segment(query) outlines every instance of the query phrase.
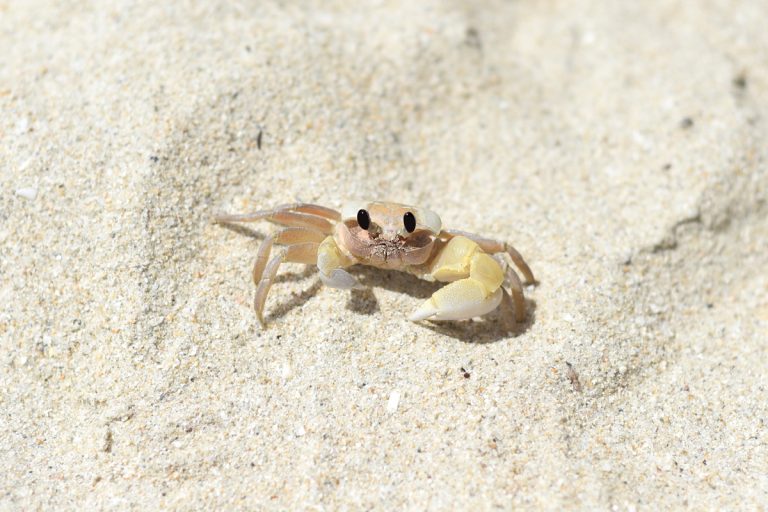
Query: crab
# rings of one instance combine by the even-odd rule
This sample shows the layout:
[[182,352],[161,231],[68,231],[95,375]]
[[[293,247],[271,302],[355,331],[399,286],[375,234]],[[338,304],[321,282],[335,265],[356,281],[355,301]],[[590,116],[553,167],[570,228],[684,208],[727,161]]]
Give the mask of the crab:
[[[339,211],[320,205],[299,202],[245,214],[222,214],[215,217],[215,223],[238,223],[265,220],[285,227],[264,239],[257,252],[252,274],[256,289],[254,308],[259,323],[265,327],[263,312],[268,293],[283,262],[292,262],[316,265],[322,282],[329,287],[344,289],[362,289],[361,283],[345,269],[357,264],[407,272],[428,281],[447,282],[407,318],[412,321],[435,320],[465,320],[484,315],[496,309],[505,295],[505,282],[512,296],[516,322],[523,322],[527,314],[522,281],[503,255],[510,258],[523,275],[527,283],[536,283],[531,270],[518,251],[510,244],[462,231],[443,228],[440,217],[429,209],[390,202],[349,203]],[[272,255],[274,245],[283,246]]]

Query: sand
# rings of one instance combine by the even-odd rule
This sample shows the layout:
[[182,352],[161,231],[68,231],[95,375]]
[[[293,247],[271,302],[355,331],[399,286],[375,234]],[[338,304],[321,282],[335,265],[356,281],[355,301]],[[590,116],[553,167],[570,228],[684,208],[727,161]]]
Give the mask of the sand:
[[[762,509],[768,501],[768,204],[768,4],[762,0],[690,2],[445,1],[409,2],[72,2],[0,1],[0,428],[0,509],[112,509],[439,510],[496,509]],[[275,228],[257,223],[240,232],[210,223],[215,212],[252,210],[299,199],[339,207],[348,198],[388,199],[436,209],[446,225],[510,241],[525,255],[540,283],[525,289],[531,312],[524,325],[511,326],[509,310],[475,321],[437,325],[408,323],[406,316],[437,288],[403,274],[361,268],[354,272],[369,289],[352,293],[322,287],[313,268],[287,264],[266,305],[267,330],[259,328],[251,308],[250,268],[259,241]]]

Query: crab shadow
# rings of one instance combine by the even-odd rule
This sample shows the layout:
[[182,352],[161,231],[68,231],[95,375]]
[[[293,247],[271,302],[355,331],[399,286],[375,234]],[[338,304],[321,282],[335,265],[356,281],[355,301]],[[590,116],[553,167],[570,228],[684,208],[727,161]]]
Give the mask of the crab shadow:
[[349,298],[346,305],[346,309],[359,314],[368,315],[372,315],[381,311],[377,300],[371,288],[366,288],[364,289],[354,289],[350,291]]
[[302,291],[293,294],[291,299],[274,305],[266,316],[264,321],[268,324],[284,316],[291,311],[297,308],[300,308],[319,292],[323,284],[317,279],[310,287]]

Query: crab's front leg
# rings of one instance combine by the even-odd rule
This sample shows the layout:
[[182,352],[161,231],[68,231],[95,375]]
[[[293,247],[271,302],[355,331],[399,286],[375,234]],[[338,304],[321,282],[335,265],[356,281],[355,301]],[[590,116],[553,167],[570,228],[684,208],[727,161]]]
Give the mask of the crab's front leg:
[[504,273],[498,262],[480,249],[477,243],[462,236],[456,236],[441,248],[425,277],[450,283],[436,292],[410,316],[409,320],[416,321],[428,319],[433,320],[462,320],[484,315],[497,308],[503,296],[502,284],[504,280]]

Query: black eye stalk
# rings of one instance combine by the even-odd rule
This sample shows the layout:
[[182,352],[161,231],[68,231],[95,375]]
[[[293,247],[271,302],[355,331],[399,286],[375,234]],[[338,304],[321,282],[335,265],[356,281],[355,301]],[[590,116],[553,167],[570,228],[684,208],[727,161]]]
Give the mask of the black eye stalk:
[[371,223],[369,213],[364,209],[360,209],[357,214],[357,220],[358,224],[362,229],[367,230],[369,229]]
[[403,220],[405,228],[408,233],[413,233],[416,228],[416,218],[412,212],[406,212],[403,217]]

